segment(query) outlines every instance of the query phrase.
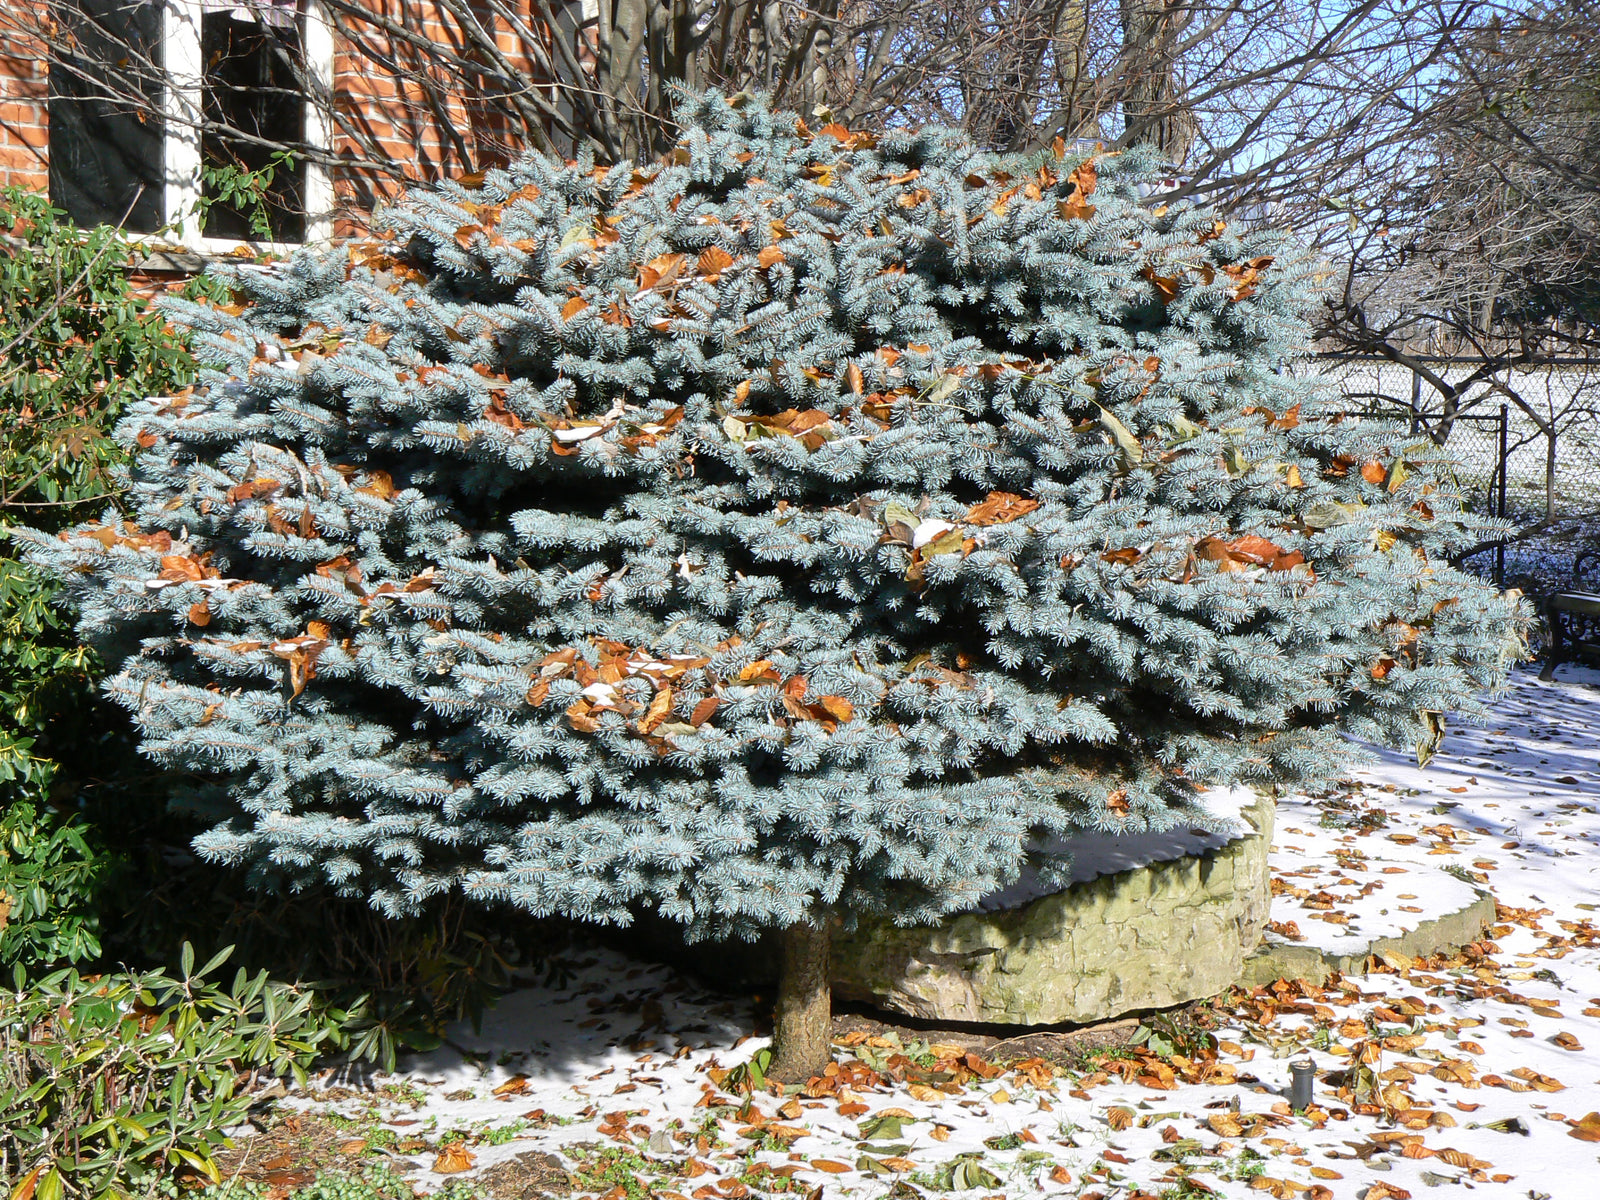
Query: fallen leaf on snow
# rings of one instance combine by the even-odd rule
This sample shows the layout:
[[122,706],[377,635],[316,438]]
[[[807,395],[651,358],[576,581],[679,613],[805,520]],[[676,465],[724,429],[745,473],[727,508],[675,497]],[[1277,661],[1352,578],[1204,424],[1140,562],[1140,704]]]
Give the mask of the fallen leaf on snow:
[[451,1143],[443,1148],[438,1154],[431,1168],[432,1172],[438,1174],[454,1174],[471,1170],[476,1165],[473,1156],[459,1143]]
[[1576,1121],[1568,1132],[1569,1136],[1587,1142],[1600,1142],[1600,1112],[1591,1112]]

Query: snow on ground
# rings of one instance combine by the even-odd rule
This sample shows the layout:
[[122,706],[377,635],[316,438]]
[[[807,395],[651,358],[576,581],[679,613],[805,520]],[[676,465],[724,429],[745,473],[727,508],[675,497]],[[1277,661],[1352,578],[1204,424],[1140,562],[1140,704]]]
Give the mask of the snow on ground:
[[[1465,1195],[1582,1200],[1600,1196],[1600,929],[1600,673],[1569,667],[1550,685],[1521,672],[1488,728],[1454,729],[1427,770],[1400,754],[1381,754],[1328,794],[1281,801],[1274,850],[1274,928],[1334,949],[1352,926],[1377,935],[1462,906],[1481,886],[1500,904],[1492,939],[1451,958],[1383,961],[1372,974],[1337,978],[1323,988],[1278,985],[1220,1000],[1211,1039],[1188,1038],[1157,1017],[1148,1024],[1176,1044],[1118,1049],[1067,1066],[1034,1058],[998,1067],[958,1046],[855,1033],[838,1047],[839,1071],[799,1095],[781,1096],[726,1071],[758,1053],[753,1002],[716,996],[664,969],[598,949],[550,965],[559,978],[511,994],[489,1013],[479,1033],[457,1030],[447,1050],[416,1060],[378,1092],[290,1096],[287,1106],[343,1115],[350,1155],[380,1155],[423,1192],[466,1178],[505,1198],[567,1192],[616,1200],[725,1200],[774,1193],[904,1200],[953,1189],[978,1197],[1036,1195],[1115,1200],[1248,1195],[1334,1200]],[[1314,1106],[1297,1116],[1285,1101],[1292,1058],[1317,1064]]]

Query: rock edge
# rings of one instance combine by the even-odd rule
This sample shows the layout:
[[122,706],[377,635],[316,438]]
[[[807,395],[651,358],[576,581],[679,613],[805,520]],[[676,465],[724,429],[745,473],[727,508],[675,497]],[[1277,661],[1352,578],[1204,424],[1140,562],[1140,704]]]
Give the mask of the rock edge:
[[1489,892],[1478,891],[1473,901],[1458,910],[1421,921],[1415,929],[1397,935],[1361,941],[1345,952],[1287,943],[1263,943],[1246,957],[1238,981],[1241,986],[1254,987],[1280,979],[1296,979],[1320,985],[1336,972],[1344,974],[1363,974],[1369,957],[1395,953],[1414,958],[1455,950],[1482,937],[1496,919],[1494,898]]

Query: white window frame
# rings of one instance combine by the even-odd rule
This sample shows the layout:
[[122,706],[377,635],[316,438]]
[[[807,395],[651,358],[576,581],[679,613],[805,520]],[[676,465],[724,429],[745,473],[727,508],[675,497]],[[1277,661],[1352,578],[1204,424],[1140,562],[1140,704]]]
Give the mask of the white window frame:
[[[163,110],[169,117],[164,136],[164,217],[166,233],[148,238],[151,244],[175,244],[199,254],[227,254],[241,250],[287,253],[302,246],[329,242],[333,234],[334,191],[326,166],[312,159],[306,162],[304,197],[306,224],[304,242],[286,243],[204,237],[197,207],[201,191],[201,121],[204,67],[201,50],[201,19],[206,7],[202,0],[162,0]],[[313,88],[306,99],[306,140],[310,147],[326,150],[333,144],[332,114],[334,42],[325,9],[315,0],[304,3],[304,52]]]

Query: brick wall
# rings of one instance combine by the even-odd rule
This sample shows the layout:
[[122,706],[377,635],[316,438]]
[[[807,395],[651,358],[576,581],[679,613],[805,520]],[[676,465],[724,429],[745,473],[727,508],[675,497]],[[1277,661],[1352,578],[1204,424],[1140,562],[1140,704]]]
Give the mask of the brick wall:
[[[335,120],[333,146],[346,165],[335,173],[334,184],[341,211],[336,233],[344,237],[360,228],[359,216],[399,190],[399,179],[420,180],[456,176],[505,162],[522,147],[464,64],[473,61],[473,54],[450,15],[430,0],[366,0],[375,18],[371,23],[350,26],[351,37],[336,41],[334,70]],[[533,53],[503,26],[497,33],[498,50],[534,80]],[[382,170],[369,165],[375,157],[386,160]],[[373,70],[375,61],[392,65],[388,71]],[[390,25],[405,29],[405,35],[391,32]]]
[[[10,18],[0,15],[0,186],[14,185],[43,190],[47,185],[47,126],[46,105],[48,65],[42,46],[34,38],[10,26]],[[25,7],[30,0],[9,0]]]
[[[342,162],[332,175],[338,209],[335,235],[348,236],[360,232],[364,213],[403,186],[398,180],[421,180],[458,175],[503,162],[521,147],[472,82],[471,57],[457,26],[434,0],[367,0],[375,20],[350,27],[351,37],[336,37],[334,60],[334,122],[332,148]],[[45,13],[41,0],[0,0],[0,185],[15,184],[43,190],[48,185],[47,52],[30,31]],[[531,56],[514,35],[503,29],[497,37],[500,51],[532,76]],[[410,33],[411,37],[386,30],[385,21]],[[426,48],[414,44],[418,34]]]

